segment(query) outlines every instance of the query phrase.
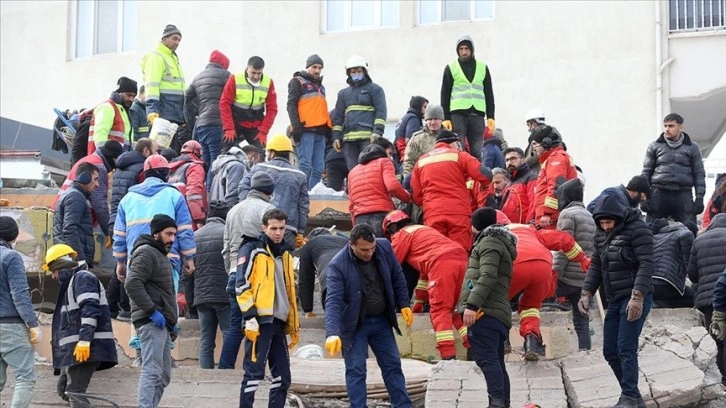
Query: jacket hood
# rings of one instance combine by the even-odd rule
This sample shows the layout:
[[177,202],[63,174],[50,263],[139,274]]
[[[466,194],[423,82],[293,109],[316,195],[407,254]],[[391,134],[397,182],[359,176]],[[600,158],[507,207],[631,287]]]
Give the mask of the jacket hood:
[[358,161],[359,164],[365,164],[370,162],[376,159],[383,158],[387,158],[387,154],[384,148],[377,144],[368,145],[360,154]]
[[669,223],[667,219],[663,218],[659,218],[654,220],[648,225],[650,230],[651,230],[654,235],[660,233],[663,229],[668,227]]
[[[685,145],[690,145],[692,144],[690,136],[685,132],[682,132],[683,138],[683,142],[681,142]],[[661,133],[659,137],[656,141],[656,142],[661,143],[666,143],[666,139],[665,138],[664,133]]]
[[508,228],[502,225],[495,224],[490,226],[479,232],[475,240],[475,244],[485,237],[499,237],[505,244],[513,260],[516,258],[516,246],[518,241],[516,236],[510,232]]
[[706,230],[709,231],[716,228],[726,228],[726,213],[719,213],[712,218],[710,223]]
[[502,144],[502,140],[498,138],[494,137],[490,137],[490,138],[486,140],[483,142],[483,146],[491,145],[495,145],[501,149]]
[[212,161],[211,170],[212,174],[218,174],[226,164],[232,161],[238,161],[244,165],[236,156],[226,154],[224,155],[219,155],[213,163]]
[[[626,217],[628,208],[625,208],[620,202],[616,196],[609,195],[602,198],[598,203],[593,213],[593,217],[596,221],[602,218],[610,218],[615,220],[617,224],[621,223]],[[600,228],[599,223],[596,227]]]
[[408,112],[415,114],[418,118],[423,118],[422,108],[424,104],[428,102],[428,100],[421,96],[415,96],[411,98]]
[[556,190],[556,194],[558,201],[558,210],[561,211],[573,202],[582,202],[584,195],[584,187],[581,180],[578,178],[574,178],[560,185]]
[[145,245],[149,245],[160,251],[165,257],[167,253],[166,249],[156,241],[151,235],[147,234],[140,234],[134,244],[133,249],[131,253],[135,252],[140,246]]
[[217,50],[213,50],[210,56],[209,62],[217,64],[223,68],[223,69],[227,70],[229,67],[230,62],[227,56],[221,52]]
[[123,170],[131,166],[139,163],[143,164],[146,158],[144,155],[134,150],[122,153],[116,160],[116,168],[119,170]]
[[129,192],[133,192],[145,196],[150,197],[156,194],[164,188],[175,188],[174,186],[156,177],[147,177],[142,183],[134,185],[129,188]]
[[293,78],[297,77],[301,77],[309,81],[317,84],[321,84],[323,79],[323,76],[319,76],[321,77],[317,80],[311,76],[308,72],[303,70],[304,71],[298,71],[293,74]]
[[460,36],[456,44],[456,52],[458,57],[458,49],[459,45],[464,42],[468,42],[473,56],[475,52],[474,45],[474,43],[471,37],[467,34]]

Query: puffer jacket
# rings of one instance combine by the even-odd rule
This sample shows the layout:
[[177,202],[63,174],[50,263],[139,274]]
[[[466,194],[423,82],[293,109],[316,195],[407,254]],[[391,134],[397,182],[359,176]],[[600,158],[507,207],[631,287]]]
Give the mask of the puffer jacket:
[[33,309],[24,263],[20,253],[12,249],[11,245],[0,238],[0,324],[7,323],[24,323],[28,328],[38,326],[38,319]]
[[697,143],[691,140],[689,135],[684,132],[682,143],[677,149],[669,146],[663,134],[648,146],[642,171],[642,175],[648,179],[652,188],[674,191],[681,190],[690,190],[695,187],[696,199],[703,199],[706,190],[705,179],[705,173],[700,149]]
[[226,292],[227,278],[227,270],[222,253],[224,243],[223,239],[225,228],[225,221],[221,218],[213,217],[208,219],[206,224],[195,233],[195,239],[197,251],[196,260],[196,268],[193,275],[194,279],[194,306],[209,304],[228,304],[229,298]]
[[355,82],[348,78],[347,82],[350,86],[339,91],[335,108],[332,115],[333,131],[333,139],[343,141],[368,140],[373,133],[380,135],[384,135],[387,112],[385,93],[380,86],[372,82],[371,78],[367,75],[361,82]]
[[223,90],[230,75],[228,70],[229,64],[229,60],[225,55],[220,52],[215,50],[211,54],[209,63],[202,72],[197,75],[186,90],[184,112],[188,124],[196,123],[196,126],[222,126],[222,122],[220,116],[219,103]]
[[88,194],[84,192],[79,184],[74,182],[70,187],[63,191],[55,209],[53,221],[53,240],[55,244],[67,244],[77,252],[77,260],[82,261],[86,261],[89,267],[93,265],[95,250],[95,244],[91,211]]
[[134,150],[123,153],[116,161],[116,170],[113,175],[112,192],[109,221],[109,230],[113,229],[119,204],[121,200],[126,194],[131,186],[135,185],[143,181],[143,167],[146,157],[142,154]]
[[[592,257],[595,247],[596,224],[591,214],[584,206],[582,202],[583,196],[583,183],[578,179],[573,179],[562,185],[558,190],[558,205],[562,208],[556,229],[570,234],[588,257]],[[569,286],[581,287],[586,276],[578,262],[570,262],[563,252],[557,252],[554,257],[553,268],[558,274],[558,280]]]
[[682,296],[685,290],[687,267],[694,239],[692,232],[683,224],[678,221],[670,225],[666,219],[660,219],[655,221],[651,225],[651,229],[654,235],[654,270],[653,279],[671,284]]
[[289,160],[280,157],[276,157],[268,162],[256,164],[242,179],[239,192],[239,201],[244,200],[250,191],[251,180],[255,173],[260,171],[267,172],[275,181],[275,187],[271,202],[275,207],[284,210],[288,217],[286,227],[296,233],[305,231],[308,222],[309,200],[307,178],[303,172],[293,167]]
[[406,145],[403,161],[403,173],[404,177],[411,174],[416,163],[421,156],[433,150],[436,144],[436,134],[426,126],[421,130],[413,135]]
[[183,193],[193,221],[194,230],[196,230],[198,225],[203,224],[208,210],[208,204],[207,191],[205,186],[206,178],[206,165],[201,159],[191,154],[183,154],[170,163],[169,183],[173,184]]
[[494,224],[480,232],[475,239],[461,290],[457,312],[462,313],[467,308],[480,311],[505,323],[508,328],[512,326],[511,316],[512,312],[509,300],[509,289],[511,281],[514,261],[517,257],[517,237],[506,228]]
[[234,155],[225,154],[218,156],[212,164],[211,168],[212,176],[212,185],[210,186],[209,201],[223,201],[232,206],[239,202],[239,189],[241,181],[247,171],[246,163],[244,163]]
[[526,224],[534,219],[534,189],[537,178],[537,175],[531,171],[527,163],[524,163],[510,173],[512,181],[503,193],[501,211],[505,213],[511,222]]
[[590,213],[594,212],[598,204],[604,197],[608,196],[612,196],[619,200],[623,206],[631,206],[630,201],[630,197],[624,185],[619,185],[621,186],[616,186],[607,188],[601,192],[599,196],[594,199],[587,205],[587,209]]
[[402,160],[405,154],[406,146],[408,142],[415,133],[422,130],[423,122],[422,104],[425,103],[425,99],[421,97],[414,97],[416,106],[410,107],[407,111],[401,118],[397,124],[395,131],[395,136],[394,143],[398,158]]
[[696,237],[692,247],[688,265],[688,277],[697,286],[694,303],[697,308],[701,308],[710,307],[713,302],[713,295],[714,287],[720,275],[726,268],[726,251],[724,251],[724,244],[726,241],[726,214],[718,214],[712,219],[711,223],[707,229]]
[[637,290],[646,295],[652,292],[652,279],[654,266],[653,253],[653,238],[652,233],[643,220],[639,212],[629,207],[623,206],[614,196],[608,196],[601,200],[593,215],[594,219],[601,215],[607,215],[616,220],[616,227],[608,234],[598,226],[595,239],[596,250],[591,259],[592,262],[586,276],[582,289],[594,293],[601,285],[609,303],[629,298],[633,289]]
[[246,199],[241,201],[230,209],[227,215],[227,220],[224,233],[223,254],[224,260],[228,273],[236,272],[237,266],[237,256],[239,249],[245,238],[249,239],[253,239],[257,237],[262,228],[262,218],[265,212],[276,207],[270,201],[270,197],[256,190],[252,190],[248,195]]
[[482,163],[486,166],[492,169],[497,168],[506,168],[505,165],[504,156],[501,148],[503,141],[496,137],[492,137],[483,142],[481,158],[483,158]]
[[409,194],[397,180],[393,164],[382,147],[375,144],[366,147],[360,155],[358,164],[348,174],[349,210],[354,225],[357,216],[379,212],[389,212],[395,209],[391,195],[405,202],[410,202],[411,198]]

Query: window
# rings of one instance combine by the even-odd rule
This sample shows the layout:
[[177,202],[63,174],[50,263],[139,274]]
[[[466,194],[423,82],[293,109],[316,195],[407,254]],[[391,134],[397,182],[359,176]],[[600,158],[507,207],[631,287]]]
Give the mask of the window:
[[418,20],[419,24],[433,24],[442,22],[455,21],[485,20],[494,18],[494,0],[419,0],[418,5]]
[[399,15],[400,5],[398,0],[326,0],[325,5],[324,32],[340,32],[387,27],[397,27],[399,24]]
[[96,55],[117,53],[135,50],[137,45],[138,25],[138,5],[136,0],[79,0],[75,3],[74,18],[74,49],[73,54],[74,58],[83,58]]
[[669,8],[670,22],[669,27],[671,32],[698,31],[705,31],[726,28],[726,0],[669,0]]

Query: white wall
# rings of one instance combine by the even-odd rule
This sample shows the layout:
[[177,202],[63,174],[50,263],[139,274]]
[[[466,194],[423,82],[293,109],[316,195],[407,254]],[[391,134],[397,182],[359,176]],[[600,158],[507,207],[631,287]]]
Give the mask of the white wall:
[[357,53],[369,60],[371,77],[386,90],[390,120],[395,121],[405,112],[411,95],[421,94],[438,104],[443,67],[455,57],[455,42],[459,34],[468,33],[474,38],[476,55],[490,66],[496,99],[496,118],[511,146],[526,143],[525,113],[534,106],[546,110],[548,121],[560,129],[572,155],[585,171],[588,182],[587,197],[592,197],[604,187],[625,182],[640,169],[646,145],[658,135],[653,119],[655,113],[654,2],[582,2],[496,1],[493,21],[448,23],[418,27],[416,23],[416,1],[401,0],[399,28],[321,35],[322,2],[314,1],[179,2],[139,1],[138,51],[69,62],[69,2],[2,2],[1,31],[1,116],[47,127],[53,118],[52,107],[88,107],[106,98],[120,75],[125,75],[141,81],[140,62],[143,54],[155,45],[166,23],[176,24],[184,35],[178,50],[188,83],[205,65],[211,49],[221,49],[231,60],[230,71],[242,70],[249,56],[258,54],[267,61],[266,71],[276,82],[280,112],[272,131],[281,131],[287,123],[285,108],[287,82],[293,72],[303,68],[307,55],[318,52],[325,61],[325,78],[330,106],[334,105],[336,92],[344,85],[344,60]]

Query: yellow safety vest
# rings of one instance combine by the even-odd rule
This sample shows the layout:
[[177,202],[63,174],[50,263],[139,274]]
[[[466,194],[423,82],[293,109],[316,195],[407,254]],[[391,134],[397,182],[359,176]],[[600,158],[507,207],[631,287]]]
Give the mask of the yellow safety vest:
[[467,110],[473,107],[476,111],[486,112],[486,101],[484,93],[483,83],[486,76],[486,64],[476,60],[476,67],[475,74],[471,82],[467,79],[457,59],[448,65],[453,78],[453,83],[450,102],[450,111]]
[[253,86],[247,81],[245,72],[242,72],[235,74],[236,91],[234,105],[234,106],[240,109],[246,110],[261,111],[264,109],[271,81],[270,77],[263,75],[259,86]]

